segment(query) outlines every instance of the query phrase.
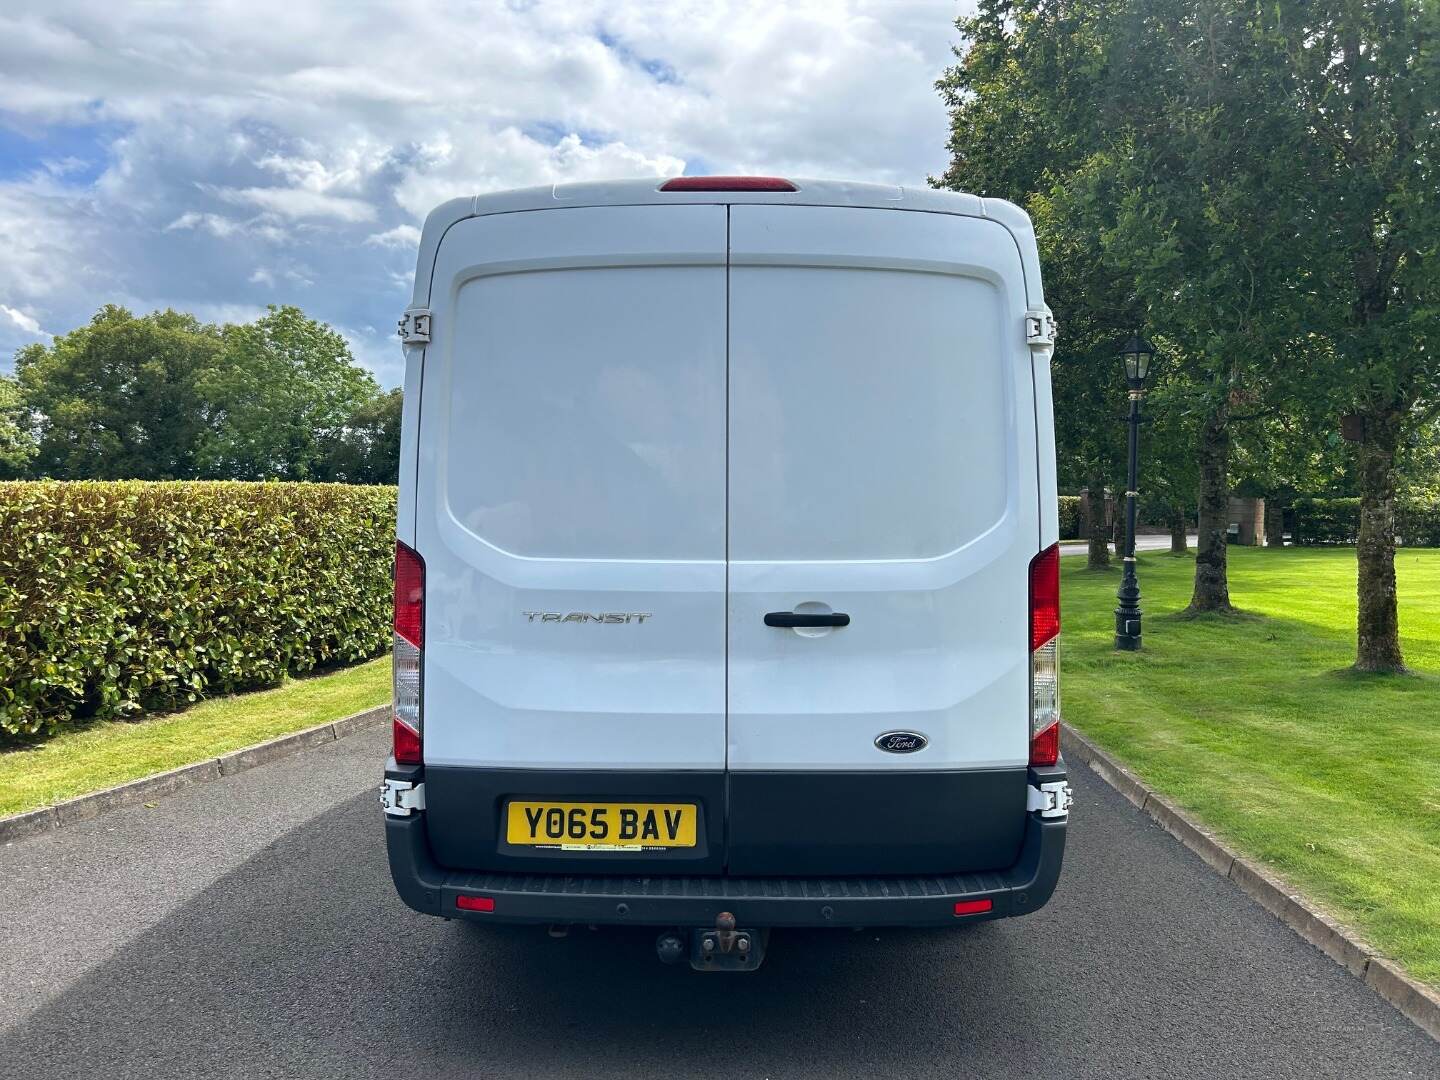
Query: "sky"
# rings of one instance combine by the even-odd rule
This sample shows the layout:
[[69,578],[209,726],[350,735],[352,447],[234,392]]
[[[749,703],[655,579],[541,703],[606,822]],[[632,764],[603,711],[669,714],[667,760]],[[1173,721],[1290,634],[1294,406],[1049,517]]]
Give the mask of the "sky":
[[295,304],[344,333],[356,357],[387,387],[400,382],[402,361],[393,326],[409,297],[420,224],[431,207],[452,197],[558,181],[710,173],[752,173],[919,184],[945,168],[946,115],[932,84],[953,58],[954,22],[969,0],[509,0],[372,2],[143,0],[9,0],[0,11],[0,372],[12,369],[15,349],[82,325],[106,302],[143,312],[171,306],[213,321],[252,320],[269,304]]

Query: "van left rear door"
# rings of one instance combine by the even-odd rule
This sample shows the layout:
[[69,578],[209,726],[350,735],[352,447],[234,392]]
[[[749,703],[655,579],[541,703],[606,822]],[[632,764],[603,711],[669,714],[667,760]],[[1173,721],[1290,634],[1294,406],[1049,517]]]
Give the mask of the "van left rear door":
[[[478,217],[453,225],[439,246],[431,302],[434,319],[424,362],[416,519],[417,548],[427,567],[423,687],[424,751],[432,844],[442,865],[562,870],[585,864],[603,873],[632,869],[718,871],[723,857],[725,733],[725,459],[726,209],[721,205],[564,208]],[[522,799],[550,803],[699,803],[701,833],[693,849],[662,852],[528,851],[507,846],[503,824],[508,802]]]

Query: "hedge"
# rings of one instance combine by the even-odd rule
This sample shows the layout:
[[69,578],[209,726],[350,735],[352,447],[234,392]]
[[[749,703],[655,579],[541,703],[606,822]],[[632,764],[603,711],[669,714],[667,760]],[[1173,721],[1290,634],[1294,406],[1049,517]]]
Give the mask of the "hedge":
[[1080,496],[1073,496],[1062,495],[1058,497],[1059,509],[1059,535],[1061,539],[1074,539],[1080,537]]
[[[1293,516],[1292,541],[1299,545],[1352,544],[1358,540],[1360,499],[1352,498],[1296,498],[1291,505]],[[1401,499],[1396,502],[1396,534],[1406,547],[1440,547],[1440,500]]]
[[276,683],[285,676],[380,655],[390,646],[390,598],[396,489],[320,484],[217,482],[45,482],[0,482],[0,741],[42,737],[84,718],[128,718],[145,710],[181,705],[211,694]]

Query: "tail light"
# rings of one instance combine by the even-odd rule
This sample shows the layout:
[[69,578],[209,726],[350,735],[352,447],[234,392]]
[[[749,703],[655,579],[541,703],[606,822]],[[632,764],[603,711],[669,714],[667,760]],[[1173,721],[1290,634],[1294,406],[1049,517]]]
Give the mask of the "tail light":
[[1059,726],[1060,720],[1058,654],[1060,626],[1059,597],[1059,544],[1054,544],[1034,557],[1029,566],[1030,654],[1030,765],[1055,765],[1059,756]]
[[398,764],[417,765],[422,763],[421,668],[423,653],[424,564],[418,554],[398,541],[395,548],[394,580],[393,714],[393,754]]
[[696,191],[703,192],[793,192],[798,190],[794,183],[784,178],[759,176],[688,176],[670,179],[660,186],[659,191],[666,192]]

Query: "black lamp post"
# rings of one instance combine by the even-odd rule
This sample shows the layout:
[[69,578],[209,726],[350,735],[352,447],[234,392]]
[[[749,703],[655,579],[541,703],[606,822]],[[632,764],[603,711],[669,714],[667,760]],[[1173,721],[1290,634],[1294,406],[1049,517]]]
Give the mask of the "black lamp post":
[[1138,437],[1141,418],[1140,408],[1150,367],[1155,351],[1152,345],[1138,334],[1132,334],[1118,352],[1123,362],[1130,403],[1129,418],[1128,479],[1126,495],[1126,526],[1123,557],[1123,579],[1117,593],[1118,605],[1115,611],[1115,649],[1133,651],[1141,648],[1141,623],[1140,592],[1135,570],[1135,540],[1138,460]]

